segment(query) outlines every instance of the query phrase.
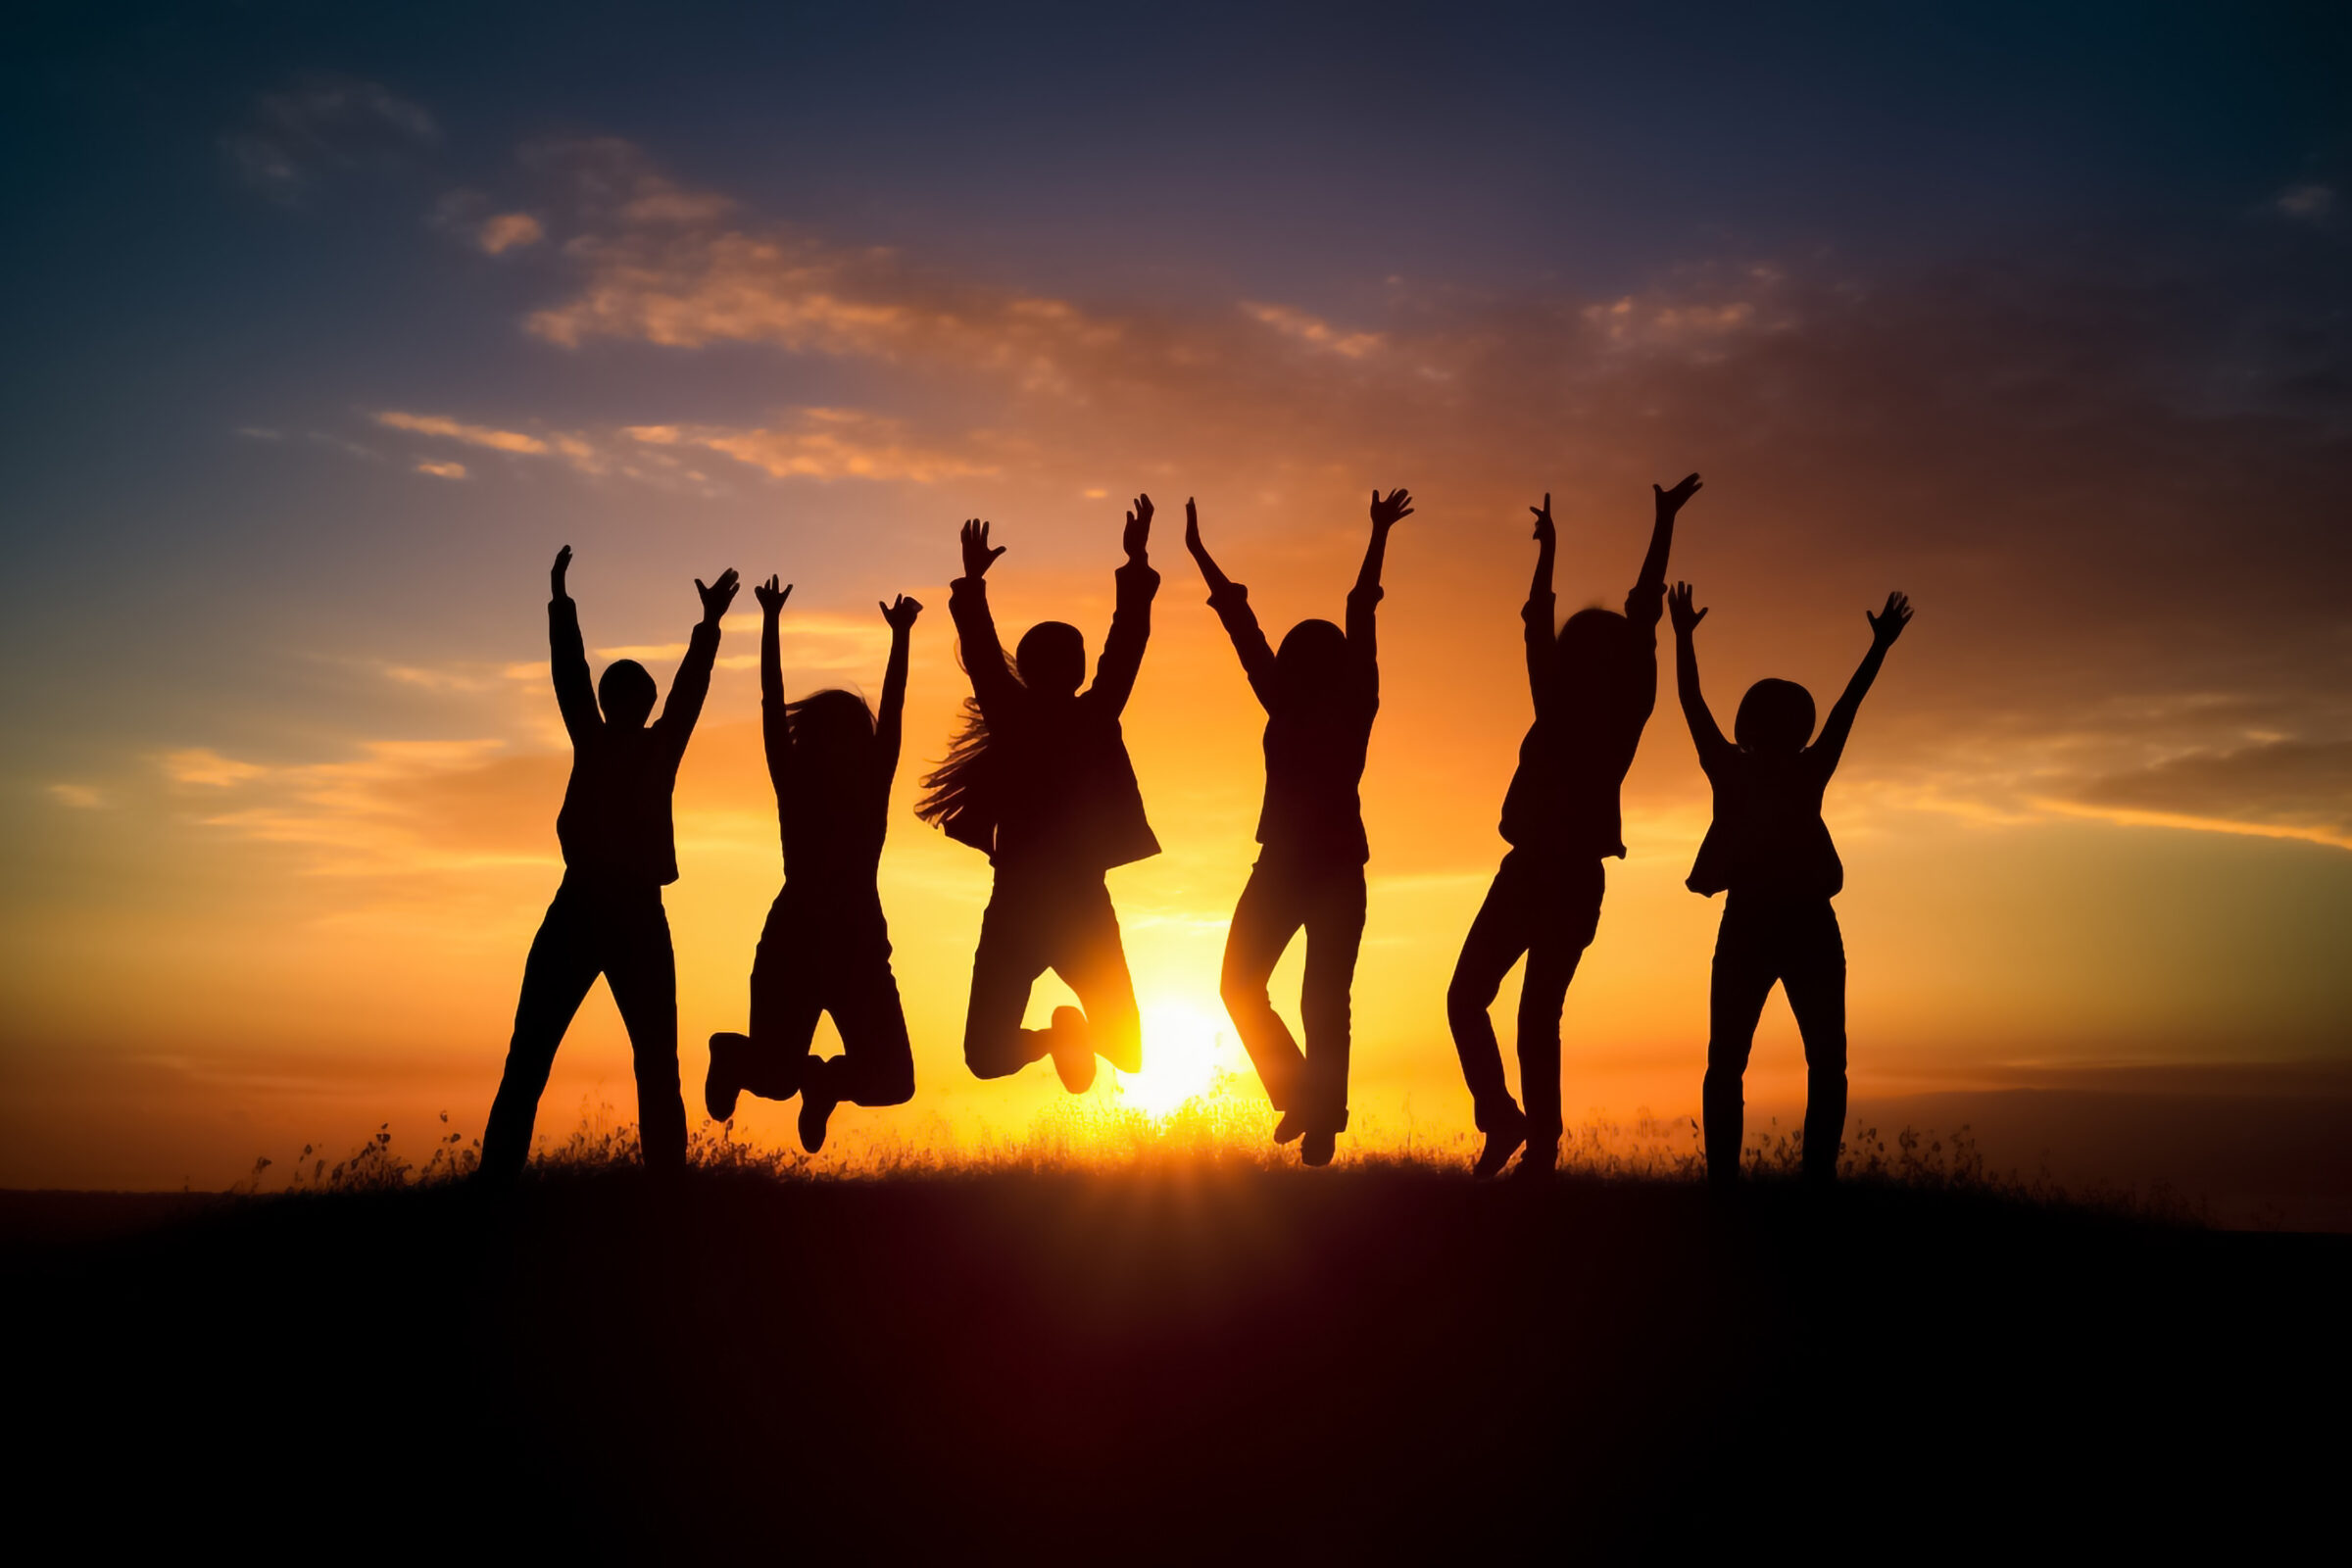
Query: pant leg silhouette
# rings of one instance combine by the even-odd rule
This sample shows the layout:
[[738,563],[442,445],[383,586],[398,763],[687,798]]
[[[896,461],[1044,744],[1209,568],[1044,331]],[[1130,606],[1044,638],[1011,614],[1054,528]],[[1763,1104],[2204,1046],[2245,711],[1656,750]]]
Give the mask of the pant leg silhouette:
[[1038,884],[1000,876],[983,920],[975,957],[965,1035],[965,1056],[970,1069],[981,1078],[1003,1077],[1048,1054],[1051,1032],[1020,1027],[1033,983],[1047,968],[1054,968],[1078,996],[1093,1048],[1119,1069],[1133,1072],[1141,1067],[1140,1018],[1115,912],[1103,882]]
[[1271,1002],[1267,983],[1284,951],[1307,918],[1306,903],[1296,881],[1261,858],[1250,875],[1230,922],[1220,980],[1221,997],[1272,1105],[1280,1113],[1293,1109],[1303,1087],[1307,1059]]
[[677,1066],[674,962],[669,931],[658,889],[596,890],[567,878],[551,903],[530,950],[502,1080],[485,1129],[481,1168],[486,1177],[511,1177],[527,1162],[538,1103],[563,1038],[600,972],[608,977],[630,1039],[639,1098],[639,1123],[644,1159],[649,1166],[675,1166],[683,1163],[686,1136]]
[[1348,1085],[1351,1047],[1351,992],[1367,912],[1367,889],[1361,865],[1327,869],[1316,879],[1305,918],[1306,950],[1300,1009],[1306,1036],[1305,1107],[1310,1124],[1333,1132],[1344,1131],[1348,1123]]
[[914,1072],[909,1039],[901,997],[890,961],[890,946],[877,924],[856,944],[856,951],[840,955],[839,967],[825,989],[824,1000],[843,1041],[843,1053],[825,1065],[834,1099],[868,1106],[905,1104],[914,1094]]
[[1760,1014],[1775,982],[1785,985],[1804,1042],[1809,1074],[1803,1149],[1806,1175],[1815,1179],[1834,1178],[1846,1106],[1845,966],[1841,938],[1830,901],[1743,901],[1735,893],[1727,903],[1715,956],[1710,1002],[1710,1040],[1702,1099],[1709,1178],[1718,1186],[1738,1180],[1743,1132],[1743,1079]]
[[743,1089],[760,1098],[784,1101],[798,1094],[822,1006],[825,962],[818,945],[821,922],[811,918],[802,892],[788,883],[772,904],[758,946],[752,974],[747,1047],[741,1052]]
[[1489,1011],[1506,974],[1523,954],[1528,957],[1517,1020],[1517,1047],[1531,1146],[1557,1142],[1563,1131],[1560,1093],[1560,1022],[1566,992],[1595,931],[1606,881],[1596,859],[1549,858],[1515,849],[1506,854],[1467,936],[1447,992],[1447,1014],[1466,1081],[1473,1096],[1476,1126],[1492,1131],[1513,1105],[1504,1078],[1499,1047]]
[[1846,966],[1841,935],[1833,907],[1824,900],[1809,906],[1785,929],[1781,965],[1782,983],[1800,1032],[1807,1064],[1808,1096],[1803,1127],[1803,1166],[1808,1180],[1835,1180],[1847,1104]]

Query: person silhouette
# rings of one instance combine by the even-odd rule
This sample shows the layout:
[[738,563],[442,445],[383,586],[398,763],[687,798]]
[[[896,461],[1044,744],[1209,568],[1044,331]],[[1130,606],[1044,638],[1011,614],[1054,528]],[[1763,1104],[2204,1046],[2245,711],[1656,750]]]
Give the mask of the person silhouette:
[[1846,1104],[1845,955],[1831,900],[1842,889],[1843,867],[1821,813],[1826,788],[1847,742],[1860,705],[1912,612],[1906,596],[1890,592],[1880,614],[1868,614],[1874,641],[1812,744],[1816,706],[1803,686],[1783,679],[1759,679],[1740,700],[1732,742],[1724,738],[1703,699],[1693,636],[1707,610],[1693,609],[1690,585],[1679,582],[1669,602],[1677,647],[1679,697],[1713,796],[1714,814],[1686,885],[1703,897],[1728,892],[1712,966],[1707,1062],[1701,1097],[1709,1182],[1720,1190],[1737,1183],[1743,1131],[1743,1078],[1760,1013],[1776,981],[1783,986],[1798,1025],[1807,1064],[1808,1094],[1802,1139],[1802,1172],[1810,1183],[1835,1181]]
[[[1624,858],[1619,792],[1656,700],[1656,635],[1676,516],[1702,484],[1694,472],[1667,491],[1653,484],[1654,523],[1644,559],[1622,614],[1598,607],[1579,611],[1553,635],[1555,532],[1548,493],[1534,513],[1538,558],[1523,618],[1528,674],[1535,714],[1503,804],[1499,832],[1510,846],[1464,941],[1446,998],[1448,1019],[1484,1143],[1473,1168],[1481,1178],[1496,1175],[1524,1144],[1518,1174],[1537,1179],[1554,1169],[1563,1126],[1560,1105],[1560,1020],[1569,984],[1596,931],[1605,889],[1604,858]],[[1490,1008],[1506,974],[1524,953],[1527,961],[1516,1024],[1524,1111],[1508,1093]]]
[[549,627],[552,680],[574,757],[557,827],[564,874],[529,951],[507,1059],[482,1141],[480,1175],[492,1181],[512,1179],[527,1161],[537,1108],[562,1039],[600,972],[608,979],[630,1042],[638,1096],[642,1157],[649,1168],[676,1169],[685,1163],[686,1128],[677,1058],[675,959],[661,889],[677,878],[671,805],[677,770],[708,692],[723,615],[739,588],[732,567],[708,586],[696,579],[703,610],[661,714],[651,724],[656,683],[640,663],[624,659],[610,663],[592,690],[577,612],[564,584],[573,552],[565,546],[552,565]]
[[[1413,510],[1403,488],[1384,497],[1372,491],[1370,543],[1347,606],[1347,629],[1322,619],[1301,620],[1272,651],[1249,604],[1247,587],[1225,576],[1201,541],[1195,505],[1188,499],[1186,542],[1209,589],[1209,599],[1268,717],[1262,741],[1267,779],[1256,836],[1262,850],[1234,911],[1222,963],[1221,996],[1279,1118],[1275,1142],[1300,1140],[1303,1164],[1326,1166],[1348,1122],[1347,1086],[1350,1040],[1350,992],[1365,921],[1368,849],[1358,790],[1379,700],[1375,615],[1389,531]],[[1282,954],[1303,926],[1307,947],[1300,1005],[1308,1044],[1303,1054],[1269,999],[1268,980]]]
[[[1023,635],[1010,662],[1002,650],[986,595],[985,573],[1004,548],[990,546],[990,523],[973,518],[961,530],[963,575],[952,584],[950,608],[973,689],[962,729],[942,765],[926,777],[917,815],[991,857],[996,874],[975,956],[964,1041],[966,1063],[982,1079],[1005,1076],[1049,1054],[1065,1089],[1080,1094],[1093,1084],[1098,1054],[1124,1072],[1141,1069],[1141,1024],[1116,914],[1104,881],[1107,869],[1158,854],[1119,722],[1141,666],[1159,576],[1147,560],[1152,502],[1138,495],[1124,525],[1125,564],[1115,571],[1115,609],[1093,682],[1082,694],[1086,645],[1077,627],[1043,621]],[[1057,1007],[1048,1030],[1020,1026],[1034,980],[1050,966],[1070,986],[1083,1005]]]
[[[792,588],[772,576],[754,590],[763,612],[760,663],[764,753],[776,798],[786,878],[763,926],[751,975],[751,1033],[712,1033],[704,1103],[712,1120],[729,1121],[742,1092],[779,1101],[800,1095],[799,1135],[808,1152],[821,1151],[832,1111],[843,1102],[877,1107],[906,1102],[914,1089],[912,1055],[876,880],[887,828],[888,799],[900,753],[911,629],[923,606],[903,595],[880,609],[893,633],[878,713],[854,692],[828,688],[787,705],[781,675],[779,622]],[[842,1054],[821,1059],[808,1051],[820,1013],[831,1011],[842,1040]]]

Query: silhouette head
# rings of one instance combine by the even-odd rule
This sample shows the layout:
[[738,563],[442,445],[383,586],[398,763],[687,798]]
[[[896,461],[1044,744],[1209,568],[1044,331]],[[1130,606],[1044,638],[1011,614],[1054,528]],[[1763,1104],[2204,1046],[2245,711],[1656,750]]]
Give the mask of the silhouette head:
[[1059,621],[1045,621],[1034,626],[1019,639],[1014,660],[1019,678],[1026,688],[1042,695],[1063,697],[1074,695],[1084,677],[1085,646],[1083,635],[1076,627]]
[[808,757],[817,767],[847,764],[870,754],[876,725],[871,710],[862,696],[843,689],[821,689],[788,705],[787,711],[795,751]]
[[1816,716],[1814,700],[1803,686],[1784,679],[1768,678],[1753,683],[1741,700],[1735,720],[1735,741],[1741,749],[1758,754],[1791,754],[1801,751],[1813,734]]
[[1275,666],[1278,690],[1287,704],[1309,705],[1333,693],[1343,669],[1347,652],[1346,633],[1337,625],[1325,619],[1312,618],[1299,622],[1286,634],[1277,653]]
[[1571,689],[1613,693],[1623,678],[1635,673],[1643,648],[1635,627],[1620,612],[1595,606],[1573,612],[1560,629],[1554,644],[1558,672]]
[[600,679],[598,689],[599,702],[608,725],[623,729],[642,728],[653,711],[657,695],[656,683],[650,673],[637,661],[622,659],[607,666]]

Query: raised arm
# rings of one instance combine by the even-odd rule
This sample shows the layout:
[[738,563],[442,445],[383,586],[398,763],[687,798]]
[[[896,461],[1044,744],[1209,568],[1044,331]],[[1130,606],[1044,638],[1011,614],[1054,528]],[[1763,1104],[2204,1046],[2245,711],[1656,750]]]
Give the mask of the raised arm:
[[779,578],[773,573],[765,583],[755,585],[755,595],[762,612],[760,663],[762,737],[766,763],[779,803],[784,800],[790,775],[791,736],[780,663],[780,613],[792,590],[792,585],[779,585]]
[[1274,655],[1248,602],[1247,586],[1232,581],[1217,565],[1202,543],[1194,500],[1186,502],[1186,545],[1200,567],[1209,590],[1208,603],[1218,615],[1234,645],[1250,684],[1263,706],[1272,707]]
[[720,621],[740,587],[737,571],[730,566],[710,585],[695,580],[704,614],[690,636],[688,650],[673,680],[656,728],[662,732],[673,759],[681,758],[707,696],[720,635]]
[[1836,768],[1851,731],[1860,705],[1877,677],[1886,654],[1906,627],[1912,613],[1905,594],[1890,593],[1882,612],[1874,615],[1866,612],[1874,641],[1805,755],[1816,762],[1824,778]]
[[1690,584],[1678,583],[1667,602],[1676,640],[1678,693],[1702,767],[1712,776],[1720,762],[1734,750],[1721,732],[1703,697],[1694,647],[1694,629],[1708,612],[1704,608],[1693,609]]
[[1675,520],[1682,507],[1703,486],[1696,472],[1688,475],[1670,491],[1652,484],[1655,509],[1652,534],[1637,583],[1625,602],[1628,619],[1654,628],[1659,615],[1660,604],[1666,590],[1666,572],[1671,550]]
[[990,545],[990,522],[971,518],[962,525],[960,536],[963,575],[951,584],[950,613],[957,633],[961,659],[984,717],[994,724],[1001,724],[1016,700],[1018,682],[1010,672],[997,633],[985,592],[985,573],[1005,548]]
[[885,673],[875,731],[878,776],[885,790],[894,774],[902,745],[903,712],[908,672],[911,628],[923,607],[915,600],[900,594],[893,603],[879,606],[892,631],[892,643]]
[[1113,618],[1087,697],[1090,703],[1106,707],[1113,715],[1122,711],[1138,676],[1151,629],[1151,606],[1160,578],[1148,562],[1148,538],[1153,508],[1149,496],[1139,494],[1125,520],[1123,535],[1126,563],[1115,572],[1116,594]]
[[1529,594],[1522,612],[1527,667],[1532,701],[1539,719],[1549,716],[1555,709],[1559,685],[1554,615],[1554,568],[1556,553],[1556,528],[1549,511],[1550,495],[1545,493],[1543,506],[1529,509],[1535,517],[1533,536],[1540,546]]
[[1376,488],[1372,492],[1370,508],[1371,533],[1356,583],[1348,598],[1346,632],[1350,651],[1366,665],[1377,665],[1377,607],[1383,595],[1381,581],[1389,533],[1396,522],[1413,512],[1408,491],[1399,487],[1384,499]]
[[597,705],[574,602],[567,594],[565,577],[572,554],[569,546],[562,547],[551,570],[551,598],[549,606],[550,671],[568,738],[577,746],[601,727],[601,714]]

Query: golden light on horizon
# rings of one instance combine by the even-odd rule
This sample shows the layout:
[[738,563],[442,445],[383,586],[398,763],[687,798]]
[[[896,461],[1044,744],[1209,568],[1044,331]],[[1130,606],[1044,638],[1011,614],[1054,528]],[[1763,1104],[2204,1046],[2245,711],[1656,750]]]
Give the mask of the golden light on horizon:
[[[1188,999],[1146,999],[1142,1006],[1145,1056],[1143,1070],[1130,1075],[1110,1069],[1120,1100],[1153,1116],[1170,1115],[1192,1100],[1214,1092],[1220,1072],[1248,1071],[1248,1064],[1226,1017]],[[1247,1080],[1254,1087],[1254,1074]]]

